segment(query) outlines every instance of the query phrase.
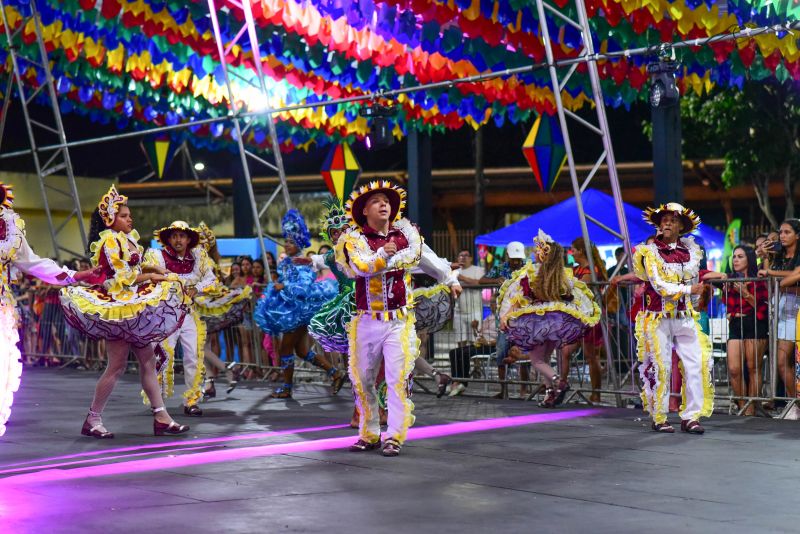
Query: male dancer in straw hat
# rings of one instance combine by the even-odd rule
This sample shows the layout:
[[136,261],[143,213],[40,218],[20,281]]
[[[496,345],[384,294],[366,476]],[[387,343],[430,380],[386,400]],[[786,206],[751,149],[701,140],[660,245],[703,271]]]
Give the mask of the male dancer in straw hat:
[[[144,264],[177,275],[190,297],[219,289],[213,266],[204,248],[199,246],[200,233],[183,221],[175,221],[167,227],[158,230],[153,234],[163,248],[159,250],[151,249],[145,255]],[[168,396],[172,394],[173,380],[172,375],[175,350],[179,342],[182,346],[184,378],[187,390],[184,394],[184,413],[189,416],[198,417],[203,413],[197,404],[202,396],[202,389],[204,369],[203,353],[206,337],[206,326],[193,305],[190,314],[186,317],[182,325],[175,333],[159,344],[157,352],[163,351],[169,361],[159,371],[159,379]]]
[[406,195],[404,190],[388,181],[377,181],[361,187],[352,193],[345,207],[352,225],[339,240],[336,247],[336,261],[345,273],[355,279],[356,315],[348,327],[351,377],[360,413],[359,440],[349,448],[353,452],[379,449],[381,444],[375,377],[383,360],[388,391],[388,439],[383,443],[382,452],[384,456],[398,456],[409,427],[414,422],[413,405],[407,395],[407,378],[413,369],[419,345],[414,326],[411,269],[417,266],[441,283],[449,285],[455,298],[462,292],[456,274],[425,245],[417,229],[406,219],[401,217]]
[[652,244],[637,245],[633,261],[636,275],[645,282],[644,307],[637,315],[635,329],[641,377],[643,382],[642,397],[645,409],[653,417],[652,430],[668,434],[675,431],[667,419],[669,407],[671,360],[673,347],[682,364],[683,384],[681,412],[681,431],[693,434],[701,434],[705,431],[699,422],[699,417],[709,417],[713,410],[714,386],[710,376],[713,363],[710,343],[697,322],[698,313],[693,309],[691,297],[702,292],[703,285],[701,281],[708,271],[700,271],[701,249],[688,234],[697,228],[701,220],[694,212],[676,202],[645,210],[644,219],[658,229],[658,236]]

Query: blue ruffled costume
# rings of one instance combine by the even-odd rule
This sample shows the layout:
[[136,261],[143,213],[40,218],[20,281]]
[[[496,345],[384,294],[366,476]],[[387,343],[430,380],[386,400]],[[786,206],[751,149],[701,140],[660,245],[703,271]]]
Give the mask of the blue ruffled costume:
[[311,319],[324,305],[339,294],[337,282],[329,279],[317,282],[315,272],[309,266],[295,265],[288,256],[278,264],[278,281],[285,287],[281,290],[276,290],[272,282],[266,289],[256,305],[254,319],[259,328],[271,335],[292,331],[309,323]]

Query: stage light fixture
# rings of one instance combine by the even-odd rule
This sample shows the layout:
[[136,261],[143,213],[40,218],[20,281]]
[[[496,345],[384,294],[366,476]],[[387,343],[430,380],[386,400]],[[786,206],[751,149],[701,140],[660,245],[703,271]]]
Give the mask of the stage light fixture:
[[675,73],[678,68],[678,63],[673,60],[667,60],[661,59],[656,63],[652,63],[647,66],[647,71],[650,76],[649,103],[654,108],[669,107],[677,104],[680,97],[680,93],[676,83],[676,77]]
[[205,164],[202,162],[196,162],[194,165],[194,169],[199,172],[205,170]]
[[658,60],[647,65],[647,71],[650,77],[649,102],[652,108],[660,108],[669,107],[677,104],[680,97],[680,93],[676,83],[676,76],[675,74],[680,66],[676,60],[675,48],[667,44],[661,44],[654,53]]
[[392,128],[389,119],[396,115],[396,106],[387,106],[374,102],[362,107],[359,111],[359,115],[369,120],[370,130],[365,142],[368,149],[379,148],[384,148],[390,146],[394,143],[394,138],[392,134]]

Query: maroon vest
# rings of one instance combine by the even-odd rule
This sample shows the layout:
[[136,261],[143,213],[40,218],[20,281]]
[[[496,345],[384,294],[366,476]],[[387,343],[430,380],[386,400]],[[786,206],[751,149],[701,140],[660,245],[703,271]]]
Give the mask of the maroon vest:
[[187,250],[187,253],[182,260],[178,256],[168,245],[162,251],[162,255],[164,260],[166,269],[171,272],[177,274],[188,274],[192,272],[194,268],[195,262],[194,254],[191,253],[191,250]]
[[[357,309],[363,311],[391,311],[403,308],[407,305],[407,290],[404,270],[395,270],[384,272],[375,276],[384,278],[381,296],[369,295],[370,280],[375,277],[357,277],[356,282],[356,301]],[[387,243],[392,242],[396,244],[398,251],[407,248],[409,244],[404,234],[393,226],[385,236],[379,234],[371,228],[365,225],[361,230],[372,251],[376,252]],[[385,306],[382,310],[376,310],[371,308],[369,303],[379,298],[383,299]]]

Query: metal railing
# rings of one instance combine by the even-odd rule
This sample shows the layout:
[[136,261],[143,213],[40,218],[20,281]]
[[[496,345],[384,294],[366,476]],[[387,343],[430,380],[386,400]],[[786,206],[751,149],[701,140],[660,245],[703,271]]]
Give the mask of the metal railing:
[[[700,309],[702,327],[712,342],[713,372],[718,407],[737,414],[766,414],[768,409],[786,404],[776,415],[783,418],[797,401],[793,384],[785,385],[782,378],[794,377],[794,342],[779,340],[779,336],[794,337],[783,328],[793,324],[800,302],[795,289],[780,291],[778,278],[765,279],[732,279],[713,281],[706,302]],[[541,398],[545,389],[523,355],[512,350],[510,356],[498,359],[496,343],[481,343],[476,338],[475,322],[480,327],[491,314],[490,304],[495,298],[499,286],[466,287],[455,309],[453,318],[444,329],[429,336],[423,355],[436,369],[451,374],[455,380],[467,385],[466,394],[531,400]],[[605,313],[602,318],[609,338],[610,353],[591,336],[584,337],[565,357],[554,351],[551,362],[573,386],[565,402],[603,403],[619,406],[638,406],[640,393],[633,309],[643,301],[639,283],[614,285],[606,283],[593,284],[594,291],[616,291],[621,306],[613,313]],[[30,365],[73,365],[95,370],[102,368],[105,357],[104,341],[90,341],[66,323],[57,300],[57,289],[42,284],[22,289],[17,288],[21,347],[25,362]],[[243,323],[209,335],[211,350],[227,363],[236,362],[246,379],[275,379],[279,370],[278,339],[267,336],[256,327],[249,311]],[[734,285],[754,282],[766,286],[766,304],[762,291],[758,305],[768,307],[766,319],[751,316],[730,318],[724,303],[727,295],[736,294],[743,305],[745,299]],[[326,375],[318,368],[297,359],[294,380],[327,383]],[[425,391],[431,391],[431,377],[416,376],[417,384]],[[339,355],[327,355],[338,368],[347,364]],[[672,396],[680,397],[679,388],[673,387]],[[490,338],[493,332],[483,332],[483,338]],[[597,384],[597,366],[599,362],[600,380]],[[596,381],[592,385],[593,366]],[[215,374],[211,365],[207,373]],[[175,360],[180,364],[179,351]]]

